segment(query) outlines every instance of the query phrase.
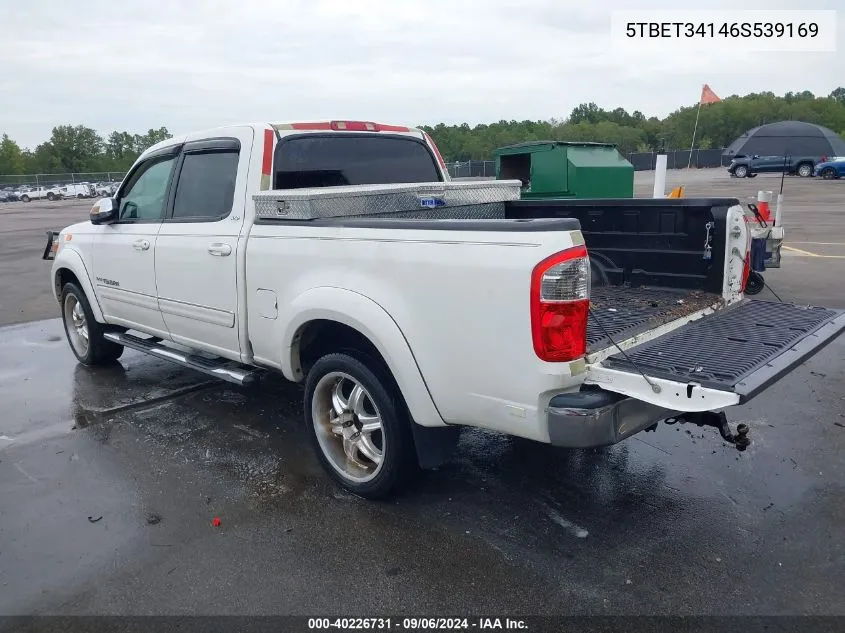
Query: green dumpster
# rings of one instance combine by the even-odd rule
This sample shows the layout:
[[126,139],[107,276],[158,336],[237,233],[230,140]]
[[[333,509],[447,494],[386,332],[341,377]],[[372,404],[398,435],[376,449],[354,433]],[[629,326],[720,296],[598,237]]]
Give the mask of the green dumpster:
[[574,198],[632,198],[634,191],[634,170],[632,164],[621,155],[615,145],[602,143],[557,141],[536,141],[498,148],[494,152],[497,179],[520,179],[523,183],[521,198],[527,199]]

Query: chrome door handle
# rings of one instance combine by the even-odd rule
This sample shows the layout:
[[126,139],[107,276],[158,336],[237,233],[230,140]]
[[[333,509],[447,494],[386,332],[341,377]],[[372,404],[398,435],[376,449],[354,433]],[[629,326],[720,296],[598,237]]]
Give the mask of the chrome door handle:
[[148,250],[150,246],[150,242],[145,239],[140,239],[133,242],[133,248],[140,251],[143,250]]
[[211,255],[218,256],[227,256],[231,254],[232,250],[231,246],[227,244],[221,243],[213,243],[208,246],[208,251]]

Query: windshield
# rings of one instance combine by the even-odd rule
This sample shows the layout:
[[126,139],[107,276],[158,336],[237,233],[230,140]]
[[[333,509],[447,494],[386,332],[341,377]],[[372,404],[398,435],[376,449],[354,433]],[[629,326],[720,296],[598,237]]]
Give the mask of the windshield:
[[443,180],[434,157],[426,145],[418,138],[399,136],[390,136],[382,134],[312,134],[284,138],[276,147],[274,159],[274,189],[287,189],[347,185],[434,182]]

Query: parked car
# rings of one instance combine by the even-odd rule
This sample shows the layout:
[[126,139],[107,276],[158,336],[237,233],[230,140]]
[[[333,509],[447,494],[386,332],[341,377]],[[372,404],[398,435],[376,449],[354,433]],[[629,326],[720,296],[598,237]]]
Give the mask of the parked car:
[[379,498],[398,490],[416,470],[443,463],[463,426],[480,427],[562,447],[583,448],[613,445],[668,418],[713,426],[739,449],[747,445],[747,425],[732,432],[722,409],[749,401],[845,329],[844,311],[744,298],[751,260],[751,236],[737,198],[520,200],[520,181],[451,182],[435,145],[421,129],[351,121],[309,123],[231,126],[168,139],[146,150],[131,168],[117,198],[103,198],[93,206],[89,220],[50,234],[43,258],[53,260],[49,279],[72,352],[84,366],[114,362],[128,347],[243,386],[272,371],[303,385],[305,427],[320,463],[335,481],[362,497]]
[[20,201],[20,195],[17,190],[11,187],[4,187],[0,192],[0,201],[9,202]]
[[806,156],[766,156],[754,155],[749,157],[740,155],[733,158],[728,168],[729,173],[737,178],[754,177],[760,173],[781,173],[796,174],[801,177],[810,177],[813,173],[814,166],[823,159],[819,156],[810,157]]
[[823,162],[816,165],[813,175],[825,179],[837,179],[845,176],[845,157],[835,157],[834,159]]
[[37,186],[35,187],[30,187],[21,190],[20,200],[24,202],[30,202],[31,200],[46,199],[51,201],[59,199],[63,196],[61,190],[58,186]]
[[64,198],[88,198],[96,195],[96,189],[85,183],[80,183],[76,184],[71,184],[63,186],[60,190]]
[[96,184],[95,188],[97,195],[104,197],[109,197],[115,194],[118,188],[119,183],[109,182],[101,182]]

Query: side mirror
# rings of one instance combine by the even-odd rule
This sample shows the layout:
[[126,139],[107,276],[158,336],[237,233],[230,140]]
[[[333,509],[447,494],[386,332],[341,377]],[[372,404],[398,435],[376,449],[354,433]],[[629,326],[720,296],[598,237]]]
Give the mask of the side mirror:
[[97,225],[114,223],[118,217],[118,207],[115,199],[111,198],[102,198],[92,208],[90,214],[90,219],[91,223]]

